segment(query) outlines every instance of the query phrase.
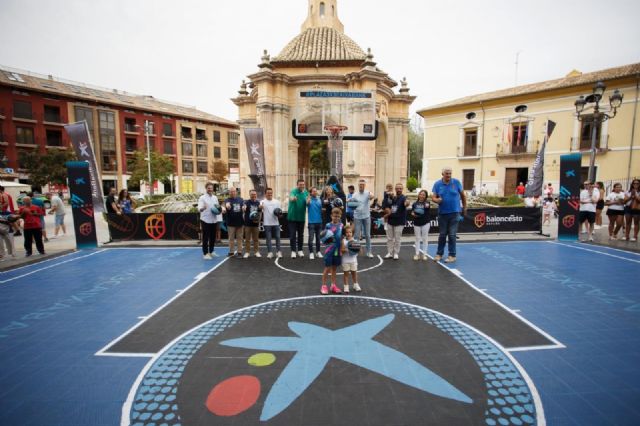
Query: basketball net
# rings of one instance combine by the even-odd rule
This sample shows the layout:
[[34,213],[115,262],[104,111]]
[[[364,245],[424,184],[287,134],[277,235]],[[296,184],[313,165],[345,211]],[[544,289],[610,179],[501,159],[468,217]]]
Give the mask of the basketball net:
[[342,179],[343,157],[343,134],[348,128],[347,126],[337,125],[324,125],[324,133],[327,134],[328,140],[328,153],[330,165],[330,174],[337,177],[340,181]]

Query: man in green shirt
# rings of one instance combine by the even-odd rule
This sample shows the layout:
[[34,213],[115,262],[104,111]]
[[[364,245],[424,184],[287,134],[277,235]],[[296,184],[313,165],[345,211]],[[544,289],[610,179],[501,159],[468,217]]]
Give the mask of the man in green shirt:
[[305,187],[305,181],[300,178],[297,182],[297,187],[290,192],[289,200],[287,222],[288,220],[288,230],[290,239],[291,253],[291,258],[304,257],[303,247],[304,229],[306,214],[306,201],[309,194]]

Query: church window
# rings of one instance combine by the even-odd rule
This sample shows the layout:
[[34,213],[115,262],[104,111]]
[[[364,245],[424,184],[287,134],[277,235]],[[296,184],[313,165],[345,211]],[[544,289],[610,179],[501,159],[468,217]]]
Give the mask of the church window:
[[325,3],[323,2],[321,2],[319,12],[321,17],[324,17],[325,13]]

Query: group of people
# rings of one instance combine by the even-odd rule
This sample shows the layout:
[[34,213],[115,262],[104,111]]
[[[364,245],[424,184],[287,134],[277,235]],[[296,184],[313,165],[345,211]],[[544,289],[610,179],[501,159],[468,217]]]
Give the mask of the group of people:
[[[601,214],[606,205],[607,209],[606,214],[609,220],[608,231],[610,240],[617,240],[619,231],[624,228],[624,239],[633,242],[637,241],[640,222],[640,180],[633,179],[628,190],[624,192],[621,183],[615,183],[610,193],[606,196],[604,186],[600,181],[594,185],[591,181],[585,181],[580,192],[580,208],[579,223],[587,227],[583,232],[587,234],[585,241],[593,241],[593,230],[602,225]],[[631,232],[633,227],[633,235]]]
[[105,203],[106,205],[107,213],[124,214],[128,214],[133,213],[136,207],[136,203],[129,193],[127,189],[122,189],[118,194],[115,187],[111,187]]
[[[27,257],[32,256],[34,243],[39,254],[45,255],[44,243],[49,241],[46,231],[45,220],[46,211],[43,200],[39,197],[34,197],[31,192],[21,199],[21,206],[16,211],[11,195],[5,192],[5,188],[0,185],[0,260],[4,259],[6,254],[15,258],[15,251],[14,238],[23,234],[25,253]],[[62,191],[50,197],[51,209],[48,213],[55,216],[55,225],[53,238],[57,238],[60,231],[66,236],[66,228],[64,222],[65,212],[64,203],[62,199]]]

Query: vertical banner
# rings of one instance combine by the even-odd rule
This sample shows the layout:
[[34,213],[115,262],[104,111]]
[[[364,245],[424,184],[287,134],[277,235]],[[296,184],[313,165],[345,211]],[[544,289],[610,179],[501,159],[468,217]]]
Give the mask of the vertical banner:
[[102,190],[102,186],[96,162],[95,153],[86,121],[82,121],[66,125],[64,127],[70,137],[72,145],[77,157],[81,161],[87,161],[90,175],[90,187],[92,199],[92,204],[96,212],[104,212],[104,204]]
[[525,197],[534,197],[542,195],[542,191],[544,176],[544,158],[546,145],[556,125],[557,124],[549,119],[546,124],[546,132],[542,146],[537,155],[530,174],[528,180],[525,191]]
[[579,220],[578,220],[580,205],[579,195],[580,189],[581,173],[580,175],[582,156],[579,152],[574,154],[561,155],[560,160],[560,181],[559,198],[560,204],[559,208],[558,235],[558,240],[577,240],[579,231]]
[[77,248],[93,248],[97,247],[97,239],[94,214],[92,191],[90,180],[90,175],[89,164],[84,161],[66,162],[66,168],[67,166],[70,195],[70,200],[72,207],[72,212]]
[[265,198],[264,197],[267,185],[266,177],[265,160],[264,148],[263,129],[261,128],[245,128],[244,130],[247,150],[249,159],[250,171],[249,177],[251,178],[259,199]]

